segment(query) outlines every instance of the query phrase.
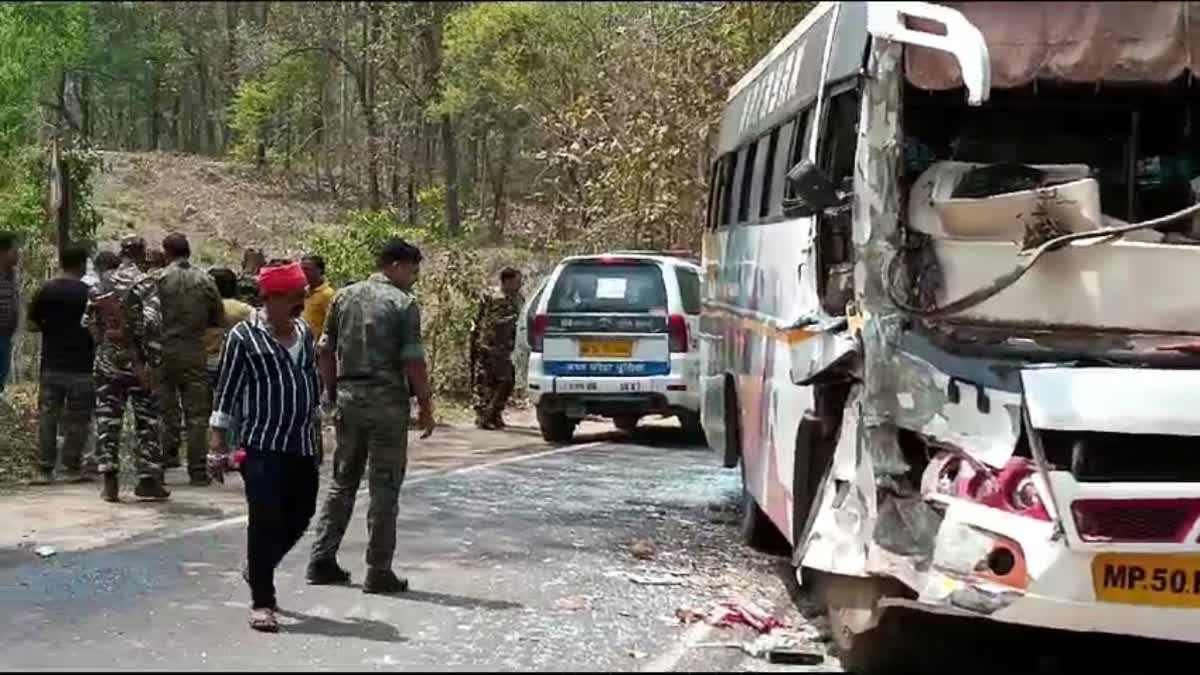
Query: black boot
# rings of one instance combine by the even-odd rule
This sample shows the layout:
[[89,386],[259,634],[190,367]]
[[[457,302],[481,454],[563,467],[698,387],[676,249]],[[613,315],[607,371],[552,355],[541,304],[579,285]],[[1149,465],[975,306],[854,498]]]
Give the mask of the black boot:
[[140,478],[135,488],[134,493],[139,499],[150,500],[164,500],[169,498],[171,493],[158,478],[146,477]]
[[309,563],[306,574],[306,581],[312,585],[344,585],[350,582],[351,576],[349,572],[339,566],[335,560],[314,560]]
[[101,497],[104,501],[114,503],[119,501],[119,489],[118,476],[117,472],[108,472],[103,475],[103,483],[101,491]]
[[374,594],[386,594],[401,593],[408,590],[408,582],[406,578],[396,576],[391,570],[368,570],[362,587],[363,593]]

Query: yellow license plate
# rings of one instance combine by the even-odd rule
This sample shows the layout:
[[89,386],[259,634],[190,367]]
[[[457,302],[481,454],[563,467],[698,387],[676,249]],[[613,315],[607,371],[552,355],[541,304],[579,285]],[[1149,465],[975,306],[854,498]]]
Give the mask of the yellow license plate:
[[1102,554],[1095,557],[1092,564],[1093,582],[1096,596],[1099,601],[1126,604],[1181,608],[1200,608],[1200,555],[1158,554]]
[[580,357],[607,358],[631,358],[633,353],[633,340],[581,340],[579,344]]

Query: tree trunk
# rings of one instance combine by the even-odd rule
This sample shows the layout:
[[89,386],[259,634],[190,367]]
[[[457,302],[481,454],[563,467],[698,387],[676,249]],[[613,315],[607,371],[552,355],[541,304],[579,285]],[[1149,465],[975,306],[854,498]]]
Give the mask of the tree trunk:
[[459,180],[457,139],[453,121],[448,115],[444,115],[440,120],[445,182],[445,205],[446,231],[449,236],[453,237],[461,235],[462,227],[459,197]]
[[376,71],[368,51],[370,45],[379,43],[382,22],[379,5],[369,5],[364,20],[363,35],[364,41],[362,54],[360,86],[360,101],[362,105],[367,137],[367,172],[369,207],[372,211],[382,209],[379,169],[380,155],[380,132],[376,108]]
[[514,158],[516,147],[516,133],[509,129],[502,129],[501,134],[501,149],[499,165],[492,173],[492,189],[493,203],[490,238],[494,242],[499,242],[503,237],[507,226],[508,216],[507,183],[510,167]]
[[[223,93],[226,104],[233,101],[237,88],[238,81],[237,56],[237,29],[239,20],[238,11],[238,2],[225,2],[224,10],[226,34],[225,55],[223,73]],[[222,146],[227,145],[232,133],[230,126],[230,116],[224,112],[221,116]]]
[[155,63],[152,67],[149,95],[147,103],[149,110],[149,147],[151,151],[159,149],[160,124],[159,101],[159,94],[161,87],[161,72],[159,67]]
[[210,94],[211,90],[208,73],[202,52],[198,52],[194,65],[197,75],[199,101],[198,102],[201,137],[203,144],[202,153],[212,155],[215,151],[215,131],[210,112]]
[[91,105],[91,81],[90,76],[83,74],[79,80],[77,93],[80,108],[82,133],[84,139],[90,142],[93,136],[93,123]]
[[406,198],[409,226],[418,226],[420,220],[419,205],[416,198],[417,190],[416,182],[417,178],[416,171],[420,153],[420,124],[414,124],[410,130],[410,136],[408,146],[410,150],[410,159],[406,179]]

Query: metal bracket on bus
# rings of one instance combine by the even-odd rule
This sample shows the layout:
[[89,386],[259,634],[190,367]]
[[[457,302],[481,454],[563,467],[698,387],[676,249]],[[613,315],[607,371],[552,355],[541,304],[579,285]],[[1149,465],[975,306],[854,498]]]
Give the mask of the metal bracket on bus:
[[[991,80],[989,51],[982,33],[959,12],[951,8],[923,2],[871,2],[867,4],[868,33],[874,38],[930,48],[950,53],[958,61],[968,96],[968,104],[976,107],[989,99]],[[943,25],[947,31],[944,36],[908,28],[904,20],[908,17],[926,19]]]

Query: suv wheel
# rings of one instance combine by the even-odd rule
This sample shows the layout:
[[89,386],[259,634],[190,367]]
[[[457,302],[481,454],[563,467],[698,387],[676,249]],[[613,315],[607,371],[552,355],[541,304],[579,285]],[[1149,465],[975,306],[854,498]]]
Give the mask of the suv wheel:
[[699,412],[690,411],[680,411],[677,416],[683,430],[688,436],[702,436],[704,432]]
[[548,411],[540,406],[537,410],[537,417],[540,429],[544,440],[551,443],[565,444],[571,441],[578,422],[570,418],[562,411]]
[[641,417],[634,415],[624,415],[622,416],[614,417],[613,422],[616,428],[624,432],[631,433],[636,430]]

